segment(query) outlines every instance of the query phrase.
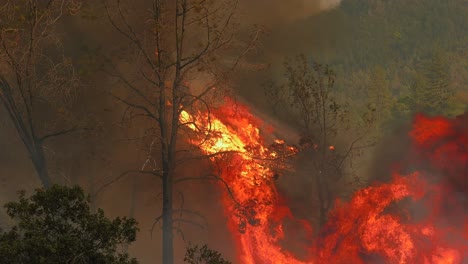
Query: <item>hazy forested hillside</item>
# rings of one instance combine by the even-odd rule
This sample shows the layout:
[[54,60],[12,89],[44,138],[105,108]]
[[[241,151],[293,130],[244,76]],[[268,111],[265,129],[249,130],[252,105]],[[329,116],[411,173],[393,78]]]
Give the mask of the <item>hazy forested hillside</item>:
[[[334,66],[338,73],[337,80],[341,89],[356,99],[368,98],[371,108],[376,104],[387,109],[383,112],[392,112],[388,119],[402,121],[416,111],[422,111],[432,114],[458,115],[466,111],[468,104],[468,89],[466,85],[468,80],[466,47],[468,43],[468,25],[466,17],[468,6],[464,0],[396,0],[392,1],[370,0],[344,0],[339,8],[311,18],[311,33],[317,40],[311,48],[318,61],[326,61]],[[333,25],[327,33],[327,25]],[[388,100],[384,104],[381,100]]]

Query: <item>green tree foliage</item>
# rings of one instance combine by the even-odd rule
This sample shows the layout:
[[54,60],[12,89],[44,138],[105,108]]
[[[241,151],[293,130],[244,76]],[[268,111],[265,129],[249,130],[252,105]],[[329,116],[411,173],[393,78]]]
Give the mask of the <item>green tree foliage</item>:
[[[341,30],[334,30],[335,34],[321,35],[322,27],[317,28],[311,27],[311,36],[320,36],[320,41],[329,44],[327,54],[312,46],[310,52],[319,59],[332,65],[339,76],[346,76],[337,81],[337,88],[352,100],[353,111],[363,111],[361,105],[375,110],[376,123],[384,132],[389,124],[396,125],[409,120],[415,112],[423,112],[434,115],[438,114],[456,116],[467,110],[466,106],[468,90],[465,83],[468,76],[466,64],[466,47],[468,40],[466,32],[468,6],[461,0],[446,1],[416,0],[373,1],[369,0],[343,0],[338,8],[318,17],[311,18],[307,23],[325,25],[317,22],[324,20],[329,22],[342,21]],[[375,103],[376,92],[389,95],[394,98],[383,105]],[[333,35],[339,35],[340,41],[334,41],[338,36]],[[383,89],[374,90],[378,87],[388,87]]]
[[207,247],[207,245],[200,246],[196,245],[194,246],[189,246],[187,249],[186,254],[184,260],[186,263],[193,264],[230,264],[232,263],[223,259],[220,253]]
[[376,117],[379,123],[381,123],[390,117],[391,111],[394,103],[392,94],[389,88],[389,82],[386,75],[386,71],[381,67],[376,67],[371,74],[371,82],[370,86],[368,90],[368,98],[369,102],[375,106],[377,116]]
[[348,68],[369,68],[379,64],[386,65],[400,61],[408,61],[416,57],[423,56],[431,52],[436,45],[445,50],[451,50],[462,49],[466,44],[467,39],[466,28],[466,19],[467,5],[461,0],[449,1],[419,0],[370,1],[366,0],[343,0],[341,6],[334,13],[339,13],[346,24],[346,32],[342,33],[347,37],[336,51],[335,63],[343,63]]
[[412,90],[413,107],[415,111],[421,111],[432,114],[444,114],[444,110],[447,109],[450,99],[454,92],[451,85],[450,66],[446,56],[437,50],[431,57],[423,62],[421,68],[416,73],[415,79]]
[[133,242],[136,238],[137,227],[135,219],[118,218],[111,220],[105,217],[102,209],[95,213],[90,213],[89,201],[80,187],[68,187],[53,185],[49,190],[39,189],[30,197],[26,197],[25,192],[20,192],[19,201],[7,203],[5,206],[7,213],[16,223],[11,229],[0,234],[0,255],[1,263],[19,264],[88,263],[100,263],[137,264],[136,259],[130,259],[127,254],[119,252],[118,246]]

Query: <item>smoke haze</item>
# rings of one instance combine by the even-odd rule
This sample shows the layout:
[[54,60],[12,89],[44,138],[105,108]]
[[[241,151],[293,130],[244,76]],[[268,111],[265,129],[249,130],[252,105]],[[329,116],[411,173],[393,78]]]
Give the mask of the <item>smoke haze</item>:
[[[86,187],[91,193],[124,171],[141,167],[145,158],[141,146],[124,141],[128,131],[123,130],[118,126],[124,107],[108,97],[108,92],[114,82],[99,72],[92,72],[86,76],[88,80],[85,87],[78,93],[77,104],[74,108],[76,115],[87,117],[87,124],[98,128],[94,137],[82,137],[78,135],[65,136],[50,143],[48,155],[51,165],[57,164],[58,168],[53,171],[55,180],[59,183],[68,184],[80,184]],[[268,33],[262,43],[261,51],[248,59],[254,64],[279,63],[286,56],[301,50],[305,51],[313,39],[307,36],[307,26],[301,22],[325,9],[336,5],[337,1],[291,0],[240,0],[240,15],[245,28],[252,24],[263,25]],[[160,240],[157,225],[153,233],[153,240],[149,232],[159,211],[160,200],[158,182],[145,176],[138,176],[138,182],[131,177],[123,178],[100,193],[96,200],[97,206],[102,207],[110,217],[133,214],[139,221],[141,231],[138,236],[138,241],[131,247],[131,251],[140,259],[141,263],[153,263],[160,255]],[[2,202],[16,199],[16,190],[25,189],[30,193],[39,183],[23,146],[6,116],[2,106],[0,113],[0,145],[4,151],[0,155],[0,198]],[[191,185],[187,206],[198,208],[209,220],[206,229],[202,230],[189,228],[186,239],[201,243],[208,241],[213,248],[222,251],[228,259],[235,259],[235,255],[217,193],[213,186]],[[109,49],[118,39],[118,35],[102,17],[92,22],[77,18],[66,18],[59,29],[63,37],[65,52],[76,62],[91,48]],[[271,72],[247,71],[242,72],[243,80],[236,84],[236,89],[243,99],[253,105],[260,117],[275,126],[279,136],[297,142],[298,137],[293,129],[271,118],[259,82],[270,76]],[[140,6],[143,11],[146,0],[132,2],[134,6]],[[178,238],[178,252],[182,252],[185,242]],[[0,223],[5,224],[2,210]],[[138,20],[138,16],[133,16],[132,20]],[[136,189],[136,196],[131,195]]]
[[285,23],[292,23],[301,19],[305,19],[322,11],[335,7],[339,4],[340,0],[292,0],[288,1],[276,0],[255,0],[251,1],[247,0],[240,0],[241,13],[246,19],[246,23],[260,24],[268,26],[276,26]]

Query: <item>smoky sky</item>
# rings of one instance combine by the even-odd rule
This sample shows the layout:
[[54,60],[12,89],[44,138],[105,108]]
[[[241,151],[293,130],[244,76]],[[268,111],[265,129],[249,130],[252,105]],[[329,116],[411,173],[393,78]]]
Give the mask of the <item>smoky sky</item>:
[[289,1],[275,0],[260,0],[256,1],[240,0],[240,15],[246,30],[253,25],[261,25],[264,29],[264,33],[258,44],[258,49],[247,57],[247,64],[259,66],[241,68],[241,75],[236,84],[238,94],[252,104],[258,110],[265,111],[269,114],[270,104],[265,100],[263,84],[267,80],[279,81],[283,76],[283,62],[288,58],[301,54],[311,57],[315,54],[324,54],[334,48],[335,43],[341,39],[344,32],[344,22],[339,16],[333,13],[338,1],[314,0],[293,0]]
[[312,0],[292,0],[288,1],[278,0],[258,0],[254,1],[242,0],[240,2],[242,13],[245,17],[247,22],[255,23],[270,26],[276,26],[283,23],[291,23],[295,21],[315,14],[322,10],[325,2],[329,2],[330,1]]

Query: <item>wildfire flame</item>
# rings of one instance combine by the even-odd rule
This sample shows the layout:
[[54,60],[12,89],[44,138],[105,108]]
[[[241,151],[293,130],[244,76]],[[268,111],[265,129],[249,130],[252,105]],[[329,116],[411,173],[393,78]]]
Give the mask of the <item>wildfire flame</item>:
[[[283,248],[282,243],[285,238],[285,220],[294,222],[309,240],[313,236],[311,226],[305,220],[296,220],[278,192],[274,180],[286,157],[297,152],[295,148],[287,146],[283,140],[275,138],[269,146],[260,132],[261,122],[251,114],[246,107],[227,100],[225,105],[206,114],[200,111],[193,113],[181,111],[180,122],[195,132],[196,136],[189,140],[205,154],[210,156],[213,162],[218,164],[220,179],[230,190],[222,198],[231,231],[238,244],[239,262],[248,264],[261,263],[289,264],[300,263],[329,263],[333,264],[385,263],[410,264],[414,263],[433,264],[460,264],[467,260],[468,220],[463,204],[452,196],[453,188],[443,182],[431,181],[425,176],[431,171],[437,171],[463,186],[465,196],[468,161],[468,131],[466,127],[460,130],[460,122],[441,118],[432,119],[418,116],[411,134],[419,159],[430,163],[433,167],[428,170],[416,171],[408,175],[395,174],[392,183],[378,184],[358,191],[348,203],[338,203],[330,214],[329,220],[322,230],[316,234],[316,242],[304,245],[307,255],[299,257]],[[421,208],[425,212],[415,216],[406,210],[391,209],[397,202],[400,207]]]
[[191,129],[202,134],[198,139],[193,139],[191,143],[196,144],[206,155],[220,154],[216,159],[221,159],[222,153],[230,154],[228,159],[224,160],[220,167],[221,178],[232,191],[225,194],[223,200],[226,214],[229,218],[229,225],[238,242],[240,259],[241,263],[253,264],[258,263],[303,263],[295,259],[292,254],[283,250],[279,244],[280,240],[284,237],[282,219],[292,216],[288,208],[279,206],[279,195],[273,182],[277,173],[273,169],[278,160],[296,152],[295,148],[286,146],[284,140],[276,139],[271,148],[267,148],[259,129],[261,122],[249,113],[247,108],[229,101],[226,107],[217,109],[211,113],[209,117],[200,112],[194,115],[182,110],[180,121]]
[[[415,156],[411,158],[411,166],[419,169],[409,175],[401,175],[396,172],[391,183],[379,184],[358,191],[347,204],[338,204],[332,212],[317,246],[319,263],[389,263],[410,264],[414,263],[433,264],[456,264],[465,263],[468,259],[468,216],[466,210],[466,201],[455,196],[456,192],[466,198],[467,191],[468,163],[468,115],[451,120],[442,117],[428,118],[419,114],[415,119],[410,136],[412,140]],[[392,210],[391,205],[400,205]],[[438,174],[437,178],[430,174]]]

